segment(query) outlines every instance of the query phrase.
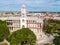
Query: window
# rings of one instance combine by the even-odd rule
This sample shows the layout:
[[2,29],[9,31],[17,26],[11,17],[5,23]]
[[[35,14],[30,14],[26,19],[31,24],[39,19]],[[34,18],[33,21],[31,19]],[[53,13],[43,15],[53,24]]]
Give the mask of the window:
[[33,22],[34,24],[34,19]]
[[22,28],[25,28],[24,24],[23,26],[22,24]]
[[7,22],[7,25],[12,25],[12,22]]
[[9,30],[13,30],[13,27],[9,27]]
[[22,23],[23,22],[26,20],[22,19]]
[[5,20],[7,21],[7,25],[12,25],[12,23],[13,25],[12,20]]

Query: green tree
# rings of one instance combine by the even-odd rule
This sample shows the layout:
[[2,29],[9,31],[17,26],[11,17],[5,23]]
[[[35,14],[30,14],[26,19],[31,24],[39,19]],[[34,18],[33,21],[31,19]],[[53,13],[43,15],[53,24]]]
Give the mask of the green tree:
[[46,45],[53,45],[49,43],[45,43],[47,44],[43,44]]
[[6,21],[1,21],[0,19],[0,42],[7,38],[8,37],[10,33],[6,23]]
[[21,29],[16,31],[12,33],[12,35],[8,38],[8,42],[9,41],[11,45],[20,45],[18,44],[25,45],[35,45],[36,41],[36,37],[34,33],[28,28],[23,28]]
[[46,32],[52,34],[56,32],[60,32],[57,30],[60,29],[60,21],[58,20],[54,20],[50,19],[52,20],[48,20],[46,24],[45,22],[45,26]]
[[60,45],[60,36],[56,36],[54,40],[53,41],[54,44],[56,45]]

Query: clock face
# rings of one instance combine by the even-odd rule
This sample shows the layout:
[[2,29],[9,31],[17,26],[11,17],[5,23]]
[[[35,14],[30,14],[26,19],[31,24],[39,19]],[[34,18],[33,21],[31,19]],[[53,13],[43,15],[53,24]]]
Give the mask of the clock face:
[[22,22],[25,22],[24,18],[23,20],[22,18]]

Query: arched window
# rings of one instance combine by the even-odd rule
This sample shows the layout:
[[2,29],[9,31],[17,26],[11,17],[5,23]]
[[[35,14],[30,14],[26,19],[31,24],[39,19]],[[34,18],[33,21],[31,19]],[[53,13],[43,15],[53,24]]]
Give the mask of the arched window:
[[24,18],[23,20],[22,18],[22,22],[25,22]]
[[22,24],[22,28],[25,28],[24,24],[23,26]]

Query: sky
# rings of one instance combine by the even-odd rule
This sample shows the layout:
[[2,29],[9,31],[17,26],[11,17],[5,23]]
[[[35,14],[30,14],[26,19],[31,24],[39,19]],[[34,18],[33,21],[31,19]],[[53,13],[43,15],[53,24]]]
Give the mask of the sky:
[[44,11],[51,12],[60,12],[60,0],[0,0],[0,11],[20,11],[21,9],[21,7],[24,3],[26,6],[26,10],[29,11],[37,11],[44,12],[42,11],[46,12]]

